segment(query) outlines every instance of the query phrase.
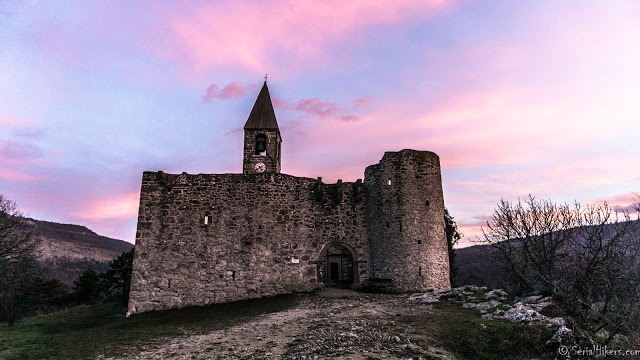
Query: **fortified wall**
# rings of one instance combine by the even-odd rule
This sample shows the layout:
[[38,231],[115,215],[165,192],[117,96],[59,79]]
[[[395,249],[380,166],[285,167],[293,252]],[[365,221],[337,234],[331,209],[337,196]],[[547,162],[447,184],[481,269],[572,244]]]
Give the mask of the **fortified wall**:
[[346,280],[352,288],[370,287],[383,291],[422,291],[449,287],[448,259],[444,229],[444,210],[438,158],[434,153],[405,150],[399,152],[387,152],[379,164],[367,168],[364,181],[325,184],[320,180],[275,173],[252,174],[174,175],[161,172],[147,172],[143,174],[129,309],[130,314],[148,311],[224,302],[321,289],[327,281],[327,251],[335,245],[347,249],[353,257]]
[[302,291],[310,291],[322,287],[323,281],[318,266],[323,248],[333,242],[348,244],[353,252],[354,282],[359,283],[368,278],[368,245],[363,221],[364,196],[361,182],[327,185],[318,180],[275,173],[245,175],[239,174],[197,175],[144,172],[143,177],[129,311],[133,313],[177,307],[218,303]]

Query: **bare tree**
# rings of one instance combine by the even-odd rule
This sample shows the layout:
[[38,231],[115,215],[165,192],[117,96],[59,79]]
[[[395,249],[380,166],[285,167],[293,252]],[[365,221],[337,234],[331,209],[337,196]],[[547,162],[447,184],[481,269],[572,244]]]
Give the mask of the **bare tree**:
[[0,304],[10,327],[14,324],[18,315],[17,303],[20,293],[37,273],[38,265],[36,251],[40,240],[34,235],[25,218],[18,209],[15,202],[11,201],[0,195]]
[[492,246],[513,277],[513,285],[517,292],[539,291],[554,296],[569,317],[574,321],[576,326],[588,336],[605,330],[609,341],[618,333],[633,333],[638,331],[637,317],[640,312],[640,221],[631,219],[629,213],[616,213],[608,204],[582,207],[577,203],[572,206],[565,204],[557,204],[547,200],[537,200],[530,195],[526,200],[513,204],[501,199],[479,242]]

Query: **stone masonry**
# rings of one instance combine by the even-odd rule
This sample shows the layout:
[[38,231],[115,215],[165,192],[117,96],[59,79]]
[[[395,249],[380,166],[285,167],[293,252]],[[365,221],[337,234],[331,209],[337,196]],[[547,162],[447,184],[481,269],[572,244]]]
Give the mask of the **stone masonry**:
[[[260,98],[266,90],[266,82],[246,125],[263,126],[268,137],[266,153],[255,151],[253,142],[260,133],[260,128],[245,128],[243,174],[169,174],[161,172],[143,172],[129,308],[129,315],[148,311],[227,302],[296,292],[313,291],[328,286],[344,286],[394,292],[450,289],[447,248],[444,227],[444,204],[438,155],[431,152],[410,150],[387,152],[378,164],[366,168],[364,181],[325,184],[321,180],[288,175],[279,173],[281,140],[274,112],[255,110],[258,105],[269,107],[271,102]],[[266,170],[254,167],[265,156]],[[252,119],[253,112],[274,118]]]

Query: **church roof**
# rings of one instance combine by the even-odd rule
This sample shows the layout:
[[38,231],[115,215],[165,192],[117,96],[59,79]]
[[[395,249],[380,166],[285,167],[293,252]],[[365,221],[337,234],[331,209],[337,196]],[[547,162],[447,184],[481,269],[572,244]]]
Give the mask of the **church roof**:
[[267,85],[266,80],[258,96],[244,127],[245,130],[254,129],[277,129],[279,135],[279,129]]

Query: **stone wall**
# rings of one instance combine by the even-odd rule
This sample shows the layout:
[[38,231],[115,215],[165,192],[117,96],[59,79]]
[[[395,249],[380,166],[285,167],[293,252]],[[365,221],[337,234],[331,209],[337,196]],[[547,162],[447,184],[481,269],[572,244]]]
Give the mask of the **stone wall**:
[[444,204],[439,159],[435,153],[425,151],[403,150],[399,152],[386,152],[379,164],[367,167],[365,174],[365,187],[367,192],[366,213],[366,224],[370,247],[370,267],[371,287],[384,291],[425,291],[429,289],[437,290],[450,288],[449,275],[448,253],[444,228]]
[[274,173],[260,174],[173,175],[160,172],[145,172],[143,175],[129,309],[130,314],[147,311],[224,302],[316,289],[322,286],[319,261],[322,249],[329,243],[343,243],[355,251],[354,268],[359,285],[368,279],[368,245],[364,223],[364,193],[361,182],[326,185],[318,180]]
[[435,153],[403,149],[399,152],[387,152],[379,164],[367,167],[364,182],[325,184],[320,181],[277,173],[172,175],[161,172],[147,172],[143,174],[129,308],[130,314],[148,311],[225,302],[319,289],[323,286],[323,251],[336,244],[352,253],[354,289],[365,286],[385,291],[420,291],[449,288],[448,254],[444,230],[444,207],[439,160]]

